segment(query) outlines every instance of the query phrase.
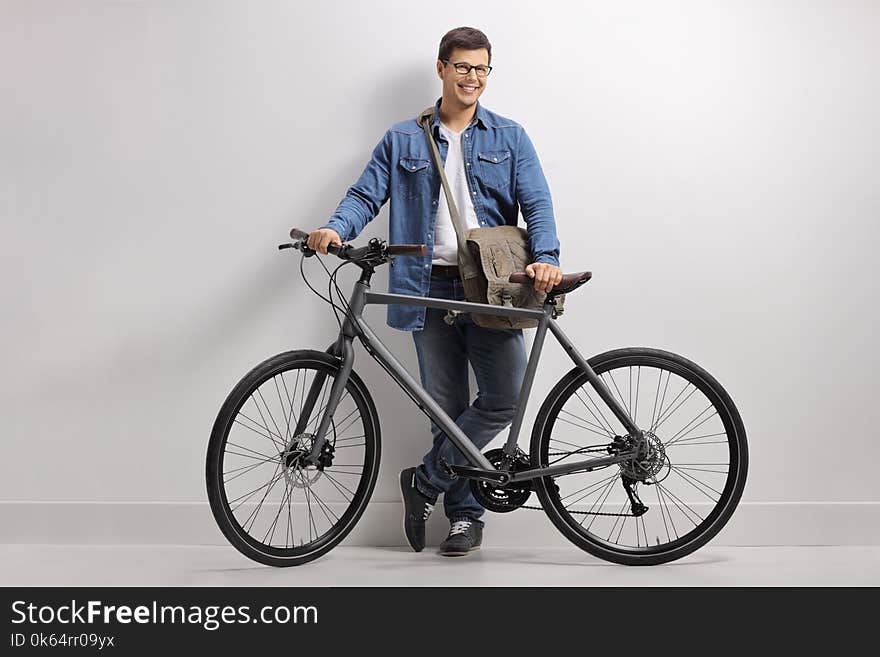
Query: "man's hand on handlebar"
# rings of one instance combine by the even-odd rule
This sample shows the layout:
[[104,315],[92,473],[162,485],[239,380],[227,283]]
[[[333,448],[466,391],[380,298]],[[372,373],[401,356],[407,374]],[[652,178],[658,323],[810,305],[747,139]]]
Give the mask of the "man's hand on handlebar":
[[333,244],[341,247],[342,243],[340,236],[335,230],[328,228],[320,228],[309,233],[307,244],[309,248],[317,252],[325,255],[328,253],[327,249],[328,245]]

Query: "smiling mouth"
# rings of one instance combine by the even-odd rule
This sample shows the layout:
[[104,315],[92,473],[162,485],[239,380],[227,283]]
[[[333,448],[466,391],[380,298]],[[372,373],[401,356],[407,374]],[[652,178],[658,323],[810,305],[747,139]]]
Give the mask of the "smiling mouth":
[[472,86],[460,85],[458,86],[463,89],[466,93],[475,93],[480,88],[476,86]]

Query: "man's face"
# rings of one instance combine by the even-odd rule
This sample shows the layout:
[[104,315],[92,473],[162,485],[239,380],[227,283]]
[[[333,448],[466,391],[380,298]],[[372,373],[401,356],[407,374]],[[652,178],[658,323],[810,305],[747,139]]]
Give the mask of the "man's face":
[[437,60],[437,72],[443,83],[443,101],[455,105],[461,109],[467,108],[475,104],[485,88],[488,77],[479,77],[475,69],[471,69],[466,75],[459,74],[456,70],[454,64],[459,63],[465,63],[471,65],[489,65],[489,54],[486,49],[470,50],[454,49],[449,58],[449,63],[444,65],[443,61]]

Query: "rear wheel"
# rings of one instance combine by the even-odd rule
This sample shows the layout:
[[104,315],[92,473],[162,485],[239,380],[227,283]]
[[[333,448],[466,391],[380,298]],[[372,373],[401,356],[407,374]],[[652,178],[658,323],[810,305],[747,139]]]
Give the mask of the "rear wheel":
[[[644,457],[594,470],[538,479],[535,483],[540,502],[554,525],[576,545],[602,559],[628,565],[652,565],[679,559],[704,545],[721,530],[738,504],[745,485],[748,462],[746,436],[740,415],[726,392],[714,378],[697,365],[676,354],[648,348],[617,349],[594,357],[588,363],[649,439]],[[538,414],[531,440],[531,463],[544,466],[608,456],[632,438],[595,391],[580,368],[574,368],[553,388]]]
[[[352,371],[327,432],[321,467],[304,463],[303,458],[310,450],[333,383],[339,372],[339,360],[325,352],[302,350],[280,354],[258,365],[231,391],[215,422],[207,451],[206,478],[209,501],[218,526],[233,546],[251,559],[271,566],[294,566],[316,559],[334,547],[350,532],[365,509],[378,477],[380,453],[380,427],[373,402],[361,379]],[[316,403],[309,410],[310,391]]]

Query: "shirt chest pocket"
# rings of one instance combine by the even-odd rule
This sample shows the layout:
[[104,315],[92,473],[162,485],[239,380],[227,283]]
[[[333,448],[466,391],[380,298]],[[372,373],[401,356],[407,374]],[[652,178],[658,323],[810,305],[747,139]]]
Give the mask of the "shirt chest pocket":
[[477,157],[479,165],[479,174],[485,185],[494,188],[503,188],[510,185],[512,164],[511,153],[509,150],[490,150],[477,152]]
[[431,170],[430,161],[426,159],[401,157],[398,164],[398,190],[403,199],[410,200],[422,198],[428,195],[430,186]]

